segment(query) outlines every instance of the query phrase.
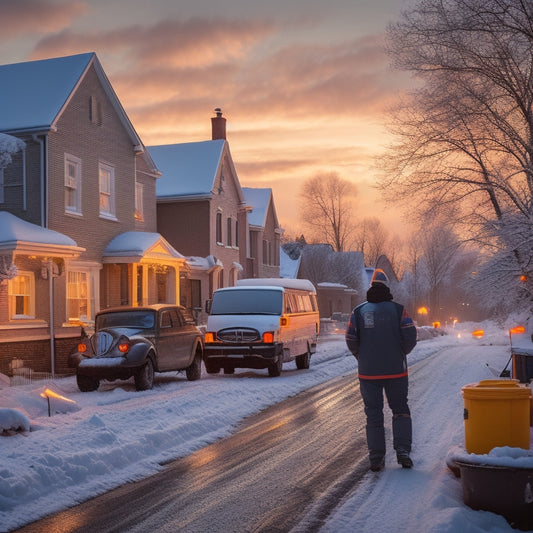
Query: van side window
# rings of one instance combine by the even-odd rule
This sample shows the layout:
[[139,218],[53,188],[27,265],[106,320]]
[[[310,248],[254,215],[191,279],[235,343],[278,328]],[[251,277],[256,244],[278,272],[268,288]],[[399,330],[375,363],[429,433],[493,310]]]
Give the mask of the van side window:
[[299,306],[298,302],[297,295],[291,292],[287,294],[290,305],[291,313],[298,313],[299,311]]
[[284,296],[284,313],[289,314],[293,313],[292,312],[292,308],[289,296],[289,294],[285,293]]

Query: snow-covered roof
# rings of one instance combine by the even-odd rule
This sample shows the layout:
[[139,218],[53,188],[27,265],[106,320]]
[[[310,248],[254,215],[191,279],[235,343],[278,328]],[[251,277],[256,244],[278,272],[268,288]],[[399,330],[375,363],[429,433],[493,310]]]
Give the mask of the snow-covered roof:
[[11,64],[0,66],[0,131],[43,130],[49,130],[88,67],[94,55],[93,52],[65,57]]
[[149,167],[156,169],[120,102],[105,73],[95,53],[91,52],[62,57],[4,65],[0,65],[0,131],[13,133],[38,132],[53,130],[72,96],[91,66],[93,66],[104,91],[128,134],[134,147],[140,147]]
[[297,259],[293,259],[284,251],[283,247],[280,247],[280,277],[285,278],[296,278],[298,274],[299,266],[300,268],[301,255],[299,255]]
[[146,147],[158,169],[162,172],[162,177],[156,182],[156,193],[158,199],[174,199],[185,196],[209,196],[213,190],[214,182],[221,164],[223,152],[226,141],[221,139],[207,141],[154,146]]
[[219,259],[212,255],[205,257],[193,256],[185,257],[188,264],[192,269],[209,271],[214,268],[217,267],[223,268],[223,264]]
[[121,234],[112,239],[103,252],[104,263],[117,262],[138,262],[143,258],[156,258],[160,260],[181,260],[185,261],[185,257],[177,251],[158,233],[129,231]]
[[52,254],[56,256],[71,256],[78,255],[86,249],[78,246],[74,240],[63,234],[31,223],[21,219],[6,211],[0,211],[0,250],[12,251],[16,251],[20,253],[43,253]]
[[316,292],[314,285],[309,280],[303,279],[273,278],[249,278],[237,280],[236,286],[274,286],[304,290]]
[[248,221],[250,225],[264,228],[266,224],[266,219],[270,202],[272,195],[272,188],[255,188],[243,187],[242,190],[247,204],[252,207],[252,211],[248,215]]

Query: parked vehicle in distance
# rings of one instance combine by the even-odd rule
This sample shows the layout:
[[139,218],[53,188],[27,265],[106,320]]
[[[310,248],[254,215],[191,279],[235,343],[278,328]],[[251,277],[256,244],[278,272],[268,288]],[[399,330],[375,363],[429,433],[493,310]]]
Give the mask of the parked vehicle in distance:
[[179,371],[184,370],[189,381],[200,379],[203,350],[203,334],[196,325],[192,314],[184,307],[165,304],[158,304],[149,306],[135,307],[121,307],[104,310],[96,314],[94,336],[82,338],[77,350],[69,355],[69,365],[76,368],[77,383],[80,391],[85,392],[97,390],[101,380],[125,380],[134,377],[136,391],[152,389],[155,372]]
[[283,363],[295,360],[298,369],[309,369],[311,356],[316,350],[320,322],[315,288],[309,280],[274,278],[239,279],[236,286],[215,290],[212,301],[208,301],[206,310],[209,314],[204,342],[204,363],[208,373],[218,373],[222,368],[225,374],[232,374],[236,368],[268,369],[269,375],[275,377],[280,375]]

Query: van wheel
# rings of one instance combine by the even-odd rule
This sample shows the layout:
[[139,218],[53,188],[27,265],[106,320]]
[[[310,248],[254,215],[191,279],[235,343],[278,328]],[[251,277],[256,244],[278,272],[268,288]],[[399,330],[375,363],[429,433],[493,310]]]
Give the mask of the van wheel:
[[270,377],[276,377],[280,376],[282,369],[282,354],[280,354],[276,362],[268,367],[268,372]]
[[296,356],[295,360],[297,369],[307,369],[310,367],[311,353],[308,348],[308,350],[306,353]]

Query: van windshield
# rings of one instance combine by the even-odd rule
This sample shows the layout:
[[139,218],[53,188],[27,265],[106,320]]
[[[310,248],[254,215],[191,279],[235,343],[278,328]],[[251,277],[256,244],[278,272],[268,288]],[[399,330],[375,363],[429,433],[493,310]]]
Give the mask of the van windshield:
[[245,289],[241,290],[233,290],[217,292],[214,293],[210,315],[244,314],[255,314],[280,315],[282,310],[283,296],[282,291],[276,290],[270,290]]

